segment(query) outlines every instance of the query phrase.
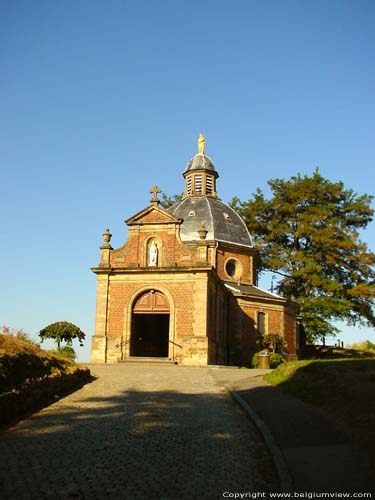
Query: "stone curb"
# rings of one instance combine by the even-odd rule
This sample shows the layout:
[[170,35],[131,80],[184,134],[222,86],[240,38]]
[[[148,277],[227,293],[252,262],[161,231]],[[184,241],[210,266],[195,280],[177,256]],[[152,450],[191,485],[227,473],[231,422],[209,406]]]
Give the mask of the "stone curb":
[[225,384],[224,387],[226,390],[232,397],[243,409],[255,424],[261,433],[268,449],[270,453],[279,478],[281,491],[283,493],[293,493],[294,490],[293,485],[293,481],[287,464],[281,450],[276,443],[270,430],[266,424],[239,394],[235,390],[231,388],[231,384]]

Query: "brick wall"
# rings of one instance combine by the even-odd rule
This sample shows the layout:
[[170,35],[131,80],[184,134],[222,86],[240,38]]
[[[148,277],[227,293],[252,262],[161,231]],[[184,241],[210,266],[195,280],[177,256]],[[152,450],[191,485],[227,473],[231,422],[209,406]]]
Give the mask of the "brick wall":
[[[107,333],[109,336],[114,335],[124,335],[126,324],[126,315],[130,313],[131,309],[129,302],[135,295],[138,289],[146,287],[150,276],[146,276],[141,288],[139,282],[120,281],[110,282],[109,288],[108,315]],[[163,280],[162,284],[162,288],[167,290],[173,296],[176,318],[176,333],[178,337],[193,335],[193,318],[194,296],[193,292],[194,284],[190,282],[178,282]],[[149,288],[160,289],[154,281],[149,281]]]
[[289,313],[285,313],[285,317],[284,324],[285,326],[284,337],[287,343],[287,351],[292,354],[296,354],[296,342],[297,326],[296,322],[295,315]]
[[256,279],[258,260],[258,256],[257,251],[253,248],[240,247],[235,248],[221,244],[218,247],[217,252],[216,265],[218,274],[222,280],[237,281],[239,276],[232,277],[226,273],[226,264],[231,258],[239,262],[241,269],[240,281],[243,283],[252,284],[256,284]]
[[[133,228],[129,233],[128,241],[120,248],[110,252],[110,267],[117,268],[128,267],[136,264],[140,267],[145,267],[147,264],[147,242],[151,237],[157,241],[159,253],[158,258],[158,267],[167,267],[173,264],[179,267],[189,267],[193,265],[202,264],[202,260],[198,250],[199,245],[193,246],[184,245],[178,237],[176,228],[165,227],[163,224],[161,227],[155,226],[148,226],[142,227],[142,231]],[[207,263],[207,256],[203,262]]]

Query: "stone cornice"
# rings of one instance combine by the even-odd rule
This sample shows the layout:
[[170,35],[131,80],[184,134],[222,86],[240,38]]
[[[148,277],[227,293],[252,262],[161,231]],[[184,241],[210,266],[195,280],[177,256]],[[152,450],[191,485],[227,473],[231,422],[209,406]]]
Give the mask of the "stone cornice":
[[[125,223],[129,226],[135,225],[156,224],[181,224],[182,220],[173,216],[173,215],[164,209],[158,206],[150,205],[131,217],[125,220]],[[161,216],[160,220],[156,221],[142,221],[142,218],[146,217],[151,212],[157,213]]]
[[174,267],[138,267],[134,268],[128,267],[123,267],[119,268],[115,267],[92,267],[91,271],[96,274],[109,274],[113,275],[118,274],[144,274],[146,273],[150,275],[154,274],[163,273],[183,273],[190,272],[194,273],[199,272],[199,273],[213,271],[214,269],[210,266],[200,266],[195,267],[191,266],[182,267]]
[[244,294],[230,290],[235,297],[241,301],[246,302],[250,302],[260,304],[274,305],[278,304],[286,308],[286,310],[294,313],[298,313],[300,309],[298,304],[287,299],[282,297],[278,298],[275,297],[271,298],[262,297],[254,295],[248,294]]

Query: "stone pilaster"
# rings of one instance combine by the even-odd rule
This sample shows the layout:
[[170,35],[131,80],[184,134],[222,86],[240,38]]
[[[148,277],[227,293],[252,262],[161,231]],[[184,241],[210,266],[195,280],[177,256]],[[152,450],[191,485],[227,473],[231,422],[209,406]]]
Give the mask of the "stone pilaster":
[[107,324],[108,304],[109,282],[109,276],[106,274],[99,274],[97,278],[97,292],[96,311],[95,334],[92,339],[91,360],[92,363],[106,363],[106,342]]

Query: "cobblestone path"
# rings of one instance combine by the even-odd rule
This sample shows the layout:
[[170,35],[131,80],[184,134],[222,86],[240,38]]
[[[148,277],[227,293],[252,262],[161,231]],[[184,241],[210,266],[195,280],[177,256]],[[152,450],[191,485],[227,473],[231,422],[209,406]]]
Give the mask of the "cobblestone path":
[[[253,425],[220,386],[227,370],[220,371],[220,377],[215,376],[212,369],[157,365],[129,364],[123,365],[89,366],[97,379],[73,394],[40,411],[0,434],[0,499],[127,499],[223,499],[223,492],[266,492],[278,489],[270,458],[260,437]],[[238,376],[239,370],[232,370],[232,375]]]

